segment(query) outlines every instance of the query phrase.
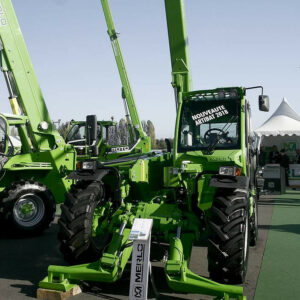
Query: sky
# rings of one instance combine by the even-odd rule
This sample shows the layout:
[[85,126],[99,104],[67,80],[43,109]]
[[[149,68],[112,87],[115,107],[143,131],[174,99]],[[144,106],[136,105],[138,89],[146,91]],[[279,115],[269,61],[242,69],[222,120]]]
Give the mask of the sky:
[[[252,106],[253,127],[257,128],[272,114],[285,96],[293,108],[300,114],[300,24],[299,20],[300,0],[279,1],[263,0],[242,1],[238,0],[209,0],[186,0],[186,13],[191,61],[193,84],[195,90],[231,86],[241,86],[246,87],[263,85],[265,94],[270,95],[270,113],[258,112],[258,90],[247,93]],[[121,85],[109,39],[100,0],[12,0],[52,120],[84,120],[87,114],[96,114],[99,120],[110,119],[112,115],[117,120],[124,116],[124,111],[121,96]],[[174,94],[171,85],[171,70],[164,5],[163,0],[109,0],[116,28],[119,33],[121,47],[141,120],[150,120],[154,123],[157,137],[162,138],[174,136],[175,114]],[[6,89],[1,80],[0,91],[1,111],[10,112]]]

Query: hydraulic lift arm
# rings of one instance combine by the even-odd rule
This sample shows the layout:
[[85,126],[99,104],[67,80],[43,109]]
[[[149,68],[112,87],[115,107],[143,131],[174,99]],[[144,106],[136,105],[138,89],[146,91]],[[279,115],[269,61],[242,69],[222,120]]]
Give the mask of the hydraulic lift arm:
[[110,38],[112,46],[120,77],[122,84],[122,95],[124,102],[125,109],[126,115],[126,119],[129,129],[130,134],[131,142],[138,140],[138,138],[143,138],[147,137],[143,130],[135,104],[135,102],[130,83],[126,70],[125,64],[123,58],[118,39],[118,35],[114,26],[113,20],[111,12],[109,5],[108,0],[101,0],[102,6],[108,29],[108,34]]
[[63,139],[55,129],[52,124],[42,93],[32,65],[14,9],[10,0],[0,0],[0,42],[1,66],[8,88],[10,101],[13,113],[19,115],[24,115],[27,119],[26,125],[19,127],[19,132],[22,142],[24,152],[29,152],[33,149],[35,151],[43,151],[53,149],[59,143],[62,147]]
[[170,54],[171,58],[172,76],[172,85],[174,89],[175,93],[176,104],[176,108],[178,108],[178,92],[189,92],[192,88],[192,84],[189,52],[188,43],[188,39],[185,19],[184,0],[165,0],[165,7],[167,23],[169,42]]

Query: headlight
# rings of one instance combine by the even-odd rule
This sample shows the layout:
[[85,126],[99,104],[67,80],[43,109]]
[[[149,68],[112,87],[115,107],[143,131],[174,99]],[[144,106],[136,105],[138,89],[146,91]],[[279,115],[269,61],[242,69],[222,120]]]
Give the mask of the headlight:
[[81,168],[84,170],[93,170],[95,166],[95,162],[93,161],[86,161],[82,162]]
[[234,166],[221,166],[219,169],[219,173],[220,175],[231,176],[240,176],[241,174],[241,169]]

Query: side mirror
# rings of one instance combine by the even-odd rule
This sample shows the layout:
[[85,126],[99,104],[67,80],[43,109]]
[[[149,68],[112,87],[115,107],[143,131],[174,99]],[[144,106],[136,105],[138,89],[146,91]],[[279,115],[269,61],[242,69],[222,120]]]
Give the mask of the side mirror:
[[262,111],[268,112],[269,110],[269,97],[266,95],[260,95],[259,98],[259,110]]
[[86,118],[86,142],[88,147],[90,147],[90,151],[89,151],[92,156],[97,156],[98,154],[98,149],[96,144],[97,136],[97,116],[95,115],[88,115]]

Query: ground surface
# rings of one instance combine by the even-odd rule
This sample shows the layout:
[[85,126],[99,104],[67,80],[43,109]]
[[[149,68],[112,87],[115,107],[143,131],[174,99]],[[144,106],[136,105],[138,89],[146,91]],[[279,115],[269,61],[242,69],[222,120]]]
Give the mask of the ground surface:
[[[274,207],[267,243],[265,248],[264,257],[260,272],[255,296],[255,300],[261,300],[270,299],[274,300],[291,299],[300,299],[300,286],[299,282],[300,266],[300,261],[299,257],[300,249],[300,192],[291,190],[284,195],[274,197]],[[269,205],[268,201],[262,203]],[[262,230],[265,227],[261,225]]]
[[[38,282],[46,276],[48,264],[61,265],[65,263],[58,249],[58,243],[56,237],[58,225],[54,225],[41,236],[33,238],[21,239],[10,238],[7,232],[0,233],[0,299],[31,299],[35,298]],[[270,239],[267,244],[266,256],[260,276],[257,294],[254,300],[283,299],[289,299],[289,297],[278,298],[269,296],[269,291],[274,288],[272,276],[272,260],[277,259],[276,272],[285,274],[284,260],[288,260],[290,269],[299,269],[299,265],[293,265],[293,255],[299,254],[300,241],[297,242],[298,248],[291,250],[290,255],[279,255],[281,251],[288,251],[284,245],[274,254],[272,250],[277,244],[276,239],[285,239],[295,241],[300,230],[300,225],[295,222],[297,215],[300,216],[300,194],[289,194],[287,202],[284,197],[276,199],[275,211],[271,226]],[[255,292],[265,247],[268,236],[269,225],[271,221],[273,208],[273,199],[268,196],[261,199],[259,207],[259,220],[260,224],[258,244],[255,248],[251,248],[250,253],[248,273],[244,287],[245,293],[249,300],[254,299]],[[125,278],[115,284],[102,285],[91,287],[84,287],[84,293],[73,298],[74,300],[119,299],[128,299],[129,279],[129,273]],[[154,263],[153,272],[158,291],[164,296],[160,299],[211,299],[207,297],[196,295],[180,295],[172,293],[167,289],[160,263]],[[193,249],[191,269],[200,275],[207,276],[206,248],[198,246]],[[283,202],[282,208],[289,212],[285,219],[280,217],[280,201]],[[151,288],[150,290],[149,299],[155,298]],[[286,280],[294,282],[288,275]],[[267,285],[268,293],[265,293],[265,284]],[[276,279],[281,280],[279,274]]]

